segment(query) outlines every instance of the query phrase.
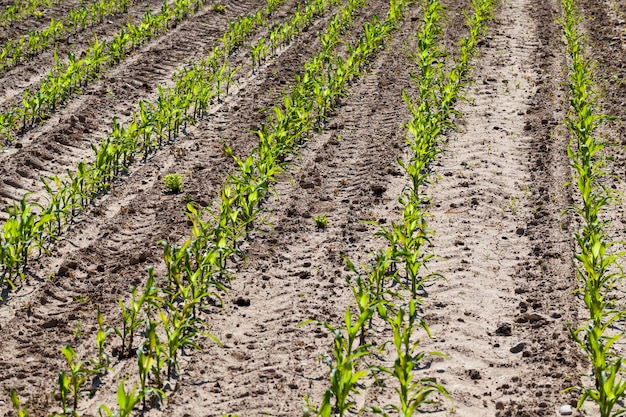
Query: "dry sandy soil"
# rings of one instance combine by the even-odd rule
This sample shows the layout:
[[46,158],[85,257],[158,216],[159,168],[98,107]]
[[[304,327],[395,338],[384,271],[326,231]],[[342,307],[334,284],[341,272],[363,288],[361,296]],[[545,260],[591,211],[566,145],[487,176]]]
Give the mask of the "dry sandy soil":
[[[586,362],[567,330],[584,319],[573,268],[575,218],[565,212],[573,203],[563,124],[569,100],[564,85],[567,60],[557,20],[561,14],[557,0],[502,0],[479,46],[471,81],[459,106],[458,131],[447,133],[444,150],[432,167],[434,181],[428,188],[433,259],[428,270],[445,276],[430,280],[424,289],[422,312],[433,336],[421,335],[420,349],[445,353],[445,358],[430,357],[416,375],[437,377],[452,397],[427,408],[432,416],[558,416],[561,405],[576,404],[577,394],[563,389],[582,383],[579,375],[588,373]],[[400,94],[413,88],[409,74],[417,69],[406,53],[416,47],[414,35],[421,19],[420,6],[414,5],[389,43],[336,108],[322,132],[312,135],[275,186],[276,194],[265,205],[266,223],[246,241],[246,260],[233,265],[234,276],[223,307],[205,312],[211,331],[224,345],[202,340],[203,352],[187,351],[164,404],[144,413],[149,416],[221,416],[223,412],[245,416],[300,416],[306,395],[317,404],[328,385],[328,368],[320,359],[331,351],[332,337],[315,324],[297,326],[310,318],[339,325],[353,297],[344,280],[349,276],[342,255],[359,264],[371,261],[370,252],[386,244],[363,219],[389,224],[400,217],[397,199],[408,182],[395,161],[407,154],[402,126],[411,115]],[[159,240],[180,241],[190,234],[183,195],[165,194],[159,179],[168,172],[184,172],[185,194],[202,206],[210,206],[234,162],[221,149],[226,142],[238,156],[247,155],[256,143],[252,131],[266,118],[261,110],[275,103],[306,60],[320,49],[316,34],[325,26],[329,13],[255,72],[245,65],[231,94],[184,137],[143,164],[133,165],[130,174],[74,221],[55,246],[52,255],[31,262],[28,279],[0,303],[0,416],[14,416],[7,391],[14,387],[32,416],[44,416],[59,410],[55,394],[57,373],[66,366],[60,348],[70,343],[83,358],[95,356],[96,309],[100,307],[109,325],[120,325],[118,299],[130,300],[129,285],[143,286],[148,264],[163,272]],[[126,120],[139,99],[153,99],[158,85],[169,85],[175,68],[205,56],[231,19],[261,7],[262,0],[230,0],[224,15],[208,7],[141,49],[89,87],[54,116],[0,151],[0,203],[9,204],[26,192],[41,193],[38,177],[64,172],[81,158],[91,158],[90,146],[105,136],[113,116]],[[619,82],[626,74],[623,52],[626,7],[620,3],[581,1],[604,92],[602,104],[607,112],[626,119],[626,84]],[[99,404],[114,405],[117,382],[135,366],[135,358],[113,362],[113,369],[79,405],[80,416],[96,416]],[[3,108],[44,73],[52,55],[43,55],[10,71],[0,80]],[[447,0],[444,45],[451,52],[464,33],[462,12],[468,8],[467,1]],[[359,407],[383,405],[393,399],[393,382],[378,385],[367,379],[355,399]],[[370,0],[353,26],[359,28],[375,14],[384,15],[388,6],[384,0]],[[283,20],[296,9],[297,1],[287,0],[273,19]],[[125,18],[121,16],[93,29],[104,37]],[[374,343],[390,339],[389,330],[377,325],[371,332]],[[615,174],[624,175],[624,154],[615,151]],[[328,228],[317,230],[311,216],[327,214]],[[146,7],[160,2],[142,1],[130,10],[136,19]],[[242,64],[249,60],[249,43],[232,58]],[[624,126],[610,131],[615,142],[623,138]],[[79,50],[89,35],[73,40]],[[360,34],[356,29],[345,36],[348,42]],[[382,363],[390,364],[394,357],[382,355]],[[109,350],[120,343],[111,335]],[[612,216],[624,220],[618,206]],[[592,408],[574,415],[594,415]]]

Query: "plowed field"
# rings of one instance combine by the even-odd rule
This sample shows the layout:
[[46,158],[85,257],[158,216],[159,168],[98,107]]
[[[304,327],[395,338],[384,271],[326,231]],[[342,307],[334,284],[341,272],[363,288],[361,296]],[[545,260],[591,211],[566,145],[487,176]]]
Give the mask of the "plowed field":
[[[437,351],[446,356],[429,356],[414,369],[416,377],[435,377],[451,396],[433,395],[437,402],[421,408],[435,416],[558,416],[561,406],[578,403],[579,391],[563,391],[586,381],[579,375],[590,375],[589,363],[569,333],[586,318],[574,267],[576,219],[569,210],[576,200],[567,150],[570,137],[563,124],[569,108],[566,46],[562,37],[560,0],[501,0],[479,43],[454,121],[457,128],[445,130],[441,153],[429,167],[432,182],[426,187],[430,251],[434,254],[423,273],[437,273],[422,288],[420,313],[433,334],[419,333],[419,351]],[[199,313],[221,345],[206,337],[196,339],[202,350],[186,347],[179,355],[178,369],[164,386],[165,401],[136,407],[135,416],[301,416],[306,397],[318,405],[329,384],[329,370],[323,359],[333,348],[332,333],[307,319],[342,326],[345,310],[354,304],[345,257],[358,265],[371,263],[371,252],[387,246],[367,219],[387,226],[402,219],[398,199],[410,181],[396,161],[409,155],[404,126],[412,115],[401,94],[415,89],[411,76],[420,76],[412,54],[423,15],[419,2],[409,6],[402,21],[321,124],[307,135],[276,180],[271,196],[262,203],[263,211],[227,268],[232,277],[219,295]],[[70,344],[81,359],[97,358],[98,309],[109,327],[121,327],[120,301],[129,306],[132,286],[144,290],[151,265],[158,279],[166,274],[161,241],[184,242],[192,232],[185,210],[188,202],[210,209],[218,206],[221,186],[238,167],[229,152],[244,160],[258,144],[256,132],[310,59],[322,49],[319,36],[340,6],[336,4],[256,66],[251,63],[251,46],[274,25],[289,20],[303,1],[287,0],[230,55],[231,68],[239,67],[229,91],[212,102],[206,115],[186,127],[178,138],[145,158],[135,157],[125,173],[62,228],[47,254],[33,250],[24,273],[14,289],[4,286],[0,306],[0,416],[15,416],[8,391],[13,388],[31,417],[61,413],[58,374],[69,368],[60,348]],[[22,198],[46,204],[46,191],[39,179],[74,171],[78,161],[94,162],[94,147],[110,134],[112,119],[129,124],[141,101],[156,102],[159,87],[172,87],[175,72],[207,57],[233,20],[263,8],[263,0],[227,0],[221,12],[210,2],[137,48],[72,95],[70,99],[0,148],[0,206],[11,206]],[[625,6],[620,2],[580,0],[590,54],[596,59],[602,110],[626,120]],[[127,388],[138,382],[136,349],[145,337],[142,326],[135,337],[133,353],[120,358],[121,338],[110,332],[105,345],[111,368],[100,375],[88,375],[75,413],[95,417],[101,404],[116,408],[118,384],[128,375]],[[55,63],[52,48],[22,62],[0,76],[0,112],[20,103],[25,89],[34,89]],[[125,22],[139,22],[148,8],[158,12],[161,1],[139,0],[125,11],[58,41],[58,56],[66,57],[68,49],[79,57],[95,35],[107,43]],[[459,41],[468,34],[463,13],[472,10],[469,0],[443,0],[445,14],[441,44],[448,64],[457,57]],[[387,376],[380,385],[371,375],[363,379],[352,397],[358,409],[395,403],[394,384]],[[63,1],[43,14],[0,29],[2,42],[39,27],[51,18],[62,19],[78,1]],[[369,0],[355,14],[353,25],[339,37],[344,48],[362,36],[364,23],[389,12],[387,0]],[[614,188],[623,191],[625,155],[619,147],[611,148]],[[179,172],[185,184],[182,193],[165,192],[162,177]],[[391,330],[377,323],[367,341],[377,346],[392,338]],[[618,237],[626,220],[620,203],[608,207]],[[609,125],[605,133],[616,145],[623,145],[624,125]],[[388,349],[375,356],[381,364],[394,365]],[[320,229],[313,219],[326,214],[327,226]],[[573,415],[596,415],[592,406]]]

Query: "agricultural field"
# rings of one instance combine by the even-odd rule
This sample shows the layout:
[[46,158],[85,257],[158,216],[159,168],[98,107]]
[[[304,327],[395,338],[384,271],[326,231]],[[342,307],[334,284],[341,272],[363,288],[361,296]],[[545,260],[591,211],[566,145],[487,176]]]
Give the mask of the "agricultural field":
[[0,0],[0,207],[0,416],[230,416],[513,416],[618,416],[626,410],[623,259],[624,233],[626,82],[626,3],[609,0]]

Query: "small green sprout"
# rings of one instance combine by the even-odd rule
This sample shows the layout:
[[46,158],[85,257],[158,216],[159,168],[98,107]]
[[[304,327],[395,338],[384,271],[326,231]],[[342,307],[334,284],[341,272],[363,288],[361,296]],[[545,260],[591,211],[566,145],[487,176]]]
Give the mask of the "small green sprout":
[[173,193],[179,193],[183,188],[183,183],[182,176],[177,173],[171,173],[165,175],[162,180],[166,191]]
[[85,304],[89,303],[90,299],[90,297],[85,295],[77,295],[73,296],[73,298],[74,301],[79,304]]
[[82,327],[82,323],[79,319],[76,324],[76,328],[73,332],[74,339],[75,338],[77,338],[85,333]]
[[10,389],[10,393],[11,401],[15,410],[16,410],[17,414],[18,417],[28,417],[28,413],[26,408],[22,406],[15,390],[14,389]]
[[218,13],[225,13],[226,10],[226,6],[222,4],[214,3],[211,6],[212,10]]
[[320,229],[326,229],[328,225],[328,222],[326,214],[325,214],[317,216],[313,216],[313,220],[316,226]]

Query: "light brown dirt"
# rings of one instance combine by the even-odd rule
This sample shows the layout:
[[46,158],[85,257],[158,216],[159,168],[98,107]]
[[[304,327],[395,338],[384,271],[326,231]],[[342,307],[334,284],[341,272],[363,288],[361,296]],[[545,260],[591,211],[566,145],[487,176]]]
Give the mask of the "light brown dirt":
[[[434,337],[420,336],[422,349],[443,352],[447,357],[428,360],[416,375],[436,377],[452,395],[427,409],[434,415],[483,416],[557,416],[560,405],[576,403],[576,393],[562,390],[580,382],[578,375],[587,372],[586,362],[569,336],[568,328],[583,319],[572,265],[574,220],[562,212],[572,204],[566,148],[568,138],[561,127],[568,104],[564,86],[565,52],[556,20],[560,13],[557,1],[504,0],[479,47],[465,101],[459,104],[458,132],[448,132],[443,153],[432,166],[434,182],[428,188],[433,258],[427,268],[446,277],[432,279],[424,289],[422,313]],[[300,416],[305,395],[317,404],[328,385],[328,369],[320,359],[331,351],[332,337],[316,324],[297,326],[306,320],[323,320],[339,326],[351,299],[343,255],[358,264],[371,262],[371,252],[386,243],[373,235],[375,228],[360,221],[368,218],[388,225],[400,217],[397,199],[408,182],[395,161],[407,154],[402,125],[411,115],[400,94],[413,87],[409,74],[417,70],[406,53],[416,46],[414,36],[422,15],[415,4],[389,44],[343,99],[321,133],[312,134],[275,186],[276,194],[265,205],[267,222],[246,243],[246,259],[232,266],[234,277],[222,310],[216,307],[204,313],[212,331],[225,346],[203,341],[204,352],[187,352],[166,403],[145,413],[151,416],[220,416],[226,412],[247,416]],[[128,285],[144,285],[148,264],[163,272],[159,239],[182,240],[190,234],[182,195],[166,195],[159,177],[173,171],[185,173],[185,193],[202,206],[210,206],[227,173],[235,168],[221,147],[225,142],[239,155],[247,155],[255,144],[252,131],[265,119],[260,110],[274,104],[306,60],[319,49],[316,34],[327,23],[325,16],[259,70],[243,69],[233,93],[173,147],[140,164],[64,233],[51,257],[42,257],[32,263],[29,279],[0,305],[0,415],[13,416],[6,391],[14,387],[35,417],[58,410],[54,393],[57,372],[65,366],[59,347],[71,343],[83,357],[94,356],[95,308],[101,308],[109,324],[119,325],[118,299],[129,300]],[[156,86],[167,81],[175,67],[204,54],[230,18],[259,7],[261,1],[231,2],[226,16],[205,12],[135,55],[126,66],[107,75],[56,117],[29,133],[21,146],[3,155],[1,195],[7,203],[25,191],[36,191],[35,178],[68,168],[106,131],[111,116],[128,114],[137,99],[153,97]],[[98,404],[114,405],[117,380],[135,367],[135,358],[119,360],[93,396],[81,400],[80,415],[97,415]],[[450,51],[465,33],[462,14],[469,2],[448,0],[445,45]],[[359,406],[382,406],[393,399],[393,381],[387,378],[381,387],[366,379],[356,400]],[[609,4],[594,8],[592,24],[617,31],[620,25],[601,13]],[[370,1],[354,28],[389,7],[384,0]],[[618,57],[598,46],[603,69],[621,70]],[[389,331],[375,321],[371,340],[379,344],[391,337]],[[593,45],[604,45],[613,32],[592,31]],[[607,103],[622,103],[622,86],[607,94]],[[316,229],[312,216],[327,214],[328,229]],[[289,0],[275,19],[284,19],[299,3]],[[233,60],[243,63],[249,51],[244,46]],[[378,360],[388,365],[394,357],[384,355]],[[345,35],[348,41],[361,32],[355,29]],[[111,336],[110,349],[120,344]]]

